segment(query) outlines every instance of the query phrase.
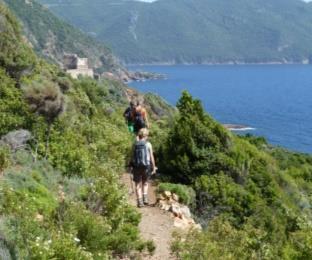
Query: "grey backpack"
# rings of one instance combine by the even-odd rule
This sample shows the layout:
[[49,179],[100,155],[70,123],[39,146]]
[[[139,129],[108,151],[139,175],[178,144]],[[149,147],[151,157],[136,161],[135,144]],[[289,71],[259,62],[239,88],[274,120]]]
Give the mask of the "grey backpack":
[[140,140],[135,143],[133,159],[133,166],[137,168],[148,168],[149,164],[148,155],[148,151],[147,142],[142,140]]

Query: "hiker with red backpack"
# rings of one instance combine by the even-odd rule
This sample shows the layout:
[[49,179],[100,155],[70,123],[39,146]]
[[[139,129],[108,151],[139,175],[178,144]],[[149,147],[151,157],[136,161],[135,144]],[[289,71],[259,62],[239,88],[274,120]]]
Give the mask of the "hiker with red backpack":
[[135,143],[133,149],[133,153],[132,157],[131,164],[133,168],[133,179],[135,183],[136,192],[137,198],[137,206],[142,207],[149,204],[148,199],[148,181],[151,176],[156,173],[157,168],[156,166],[151,143],[147,141],[148,137],[148,130],[145,128],[140,129],[138,134],[138,138]]
[[142,106],[140,101],[137,101],[137,104],[135,108],[134,115],[134,133],[138,134],[140,130],[140,129],[145,128],[149,128],[149,124],[148,120],[147,113],[146,109]]

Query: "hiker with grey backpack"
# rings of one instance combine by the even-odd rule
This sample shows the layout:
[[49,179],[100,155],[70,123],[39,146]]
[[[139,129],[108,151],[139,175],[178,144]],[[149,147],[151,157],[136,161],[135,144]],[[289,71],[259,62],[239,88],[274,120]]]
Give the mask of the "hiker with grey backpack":
[[149,132],[146,128],[141,128],[138,134],[138,138],[135,143],[133,148],[133,152],[132,156],[131,165],[133,168],[133,181],[135,182],[135,186],[137,198],[137,207],[143,207],[149,204],[148,197],[148,181],[152,175],[156,173],[157,167],[156,169],[155,161],[153,153],[152,144],[147,141]]

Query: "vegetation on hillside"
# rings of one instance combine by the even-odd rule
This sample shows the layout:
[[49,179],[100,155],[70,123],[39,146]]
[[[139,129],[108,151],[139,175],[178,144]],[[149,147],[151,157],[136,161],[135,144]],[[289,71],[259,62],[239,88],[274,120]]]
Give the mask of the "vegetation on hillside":
[[150,3],[146,3],[139,1],[105,0],[39,0],[43,3],[47,4],[52,11],[86,32],[92,33],[95,37],[108,43],[119,56],[128,63],[149,63],[158,62],[181,63],[215,63],[238,62],[256,63],[263,62],[301,62],[312,57],[312,31],[311,27],[312,19],[312,5],[300,0],[237,0],[233,1],[221,0],[161,0]]
[[119,174],[124,170],[125,160],[132,142],[132,136],[127,132],[120,107],[127,104],[122,83],[115,81],[96,81],[86,78],[73,80],[57,68],[37,58],[21,36],[18,24],[7,8],[0,4],[0,137],[14,130],[25,129],[31,132],[32,138],[26,148],[15,151],[1,144],[0,149],[0,212],[1,216],[0,231],[1,240],[0,251],[0,258],[10,255],[12,259],[106,259],[133,255],[142,250],[153,250],[153,245],[140,239],[137,227],[140,219],[139,214],[127,203],[126,194],[119,182]]
[[86,34],[53,15],[49,10],[33,0],[26,1],[24,0],[3,0],[20,20],[23,25],[24,33],[28,40],[32,45],[37,54],[58,64],[63,64],[63,57],[65,53],[72,53],[76,54],[80,57],[88,57],[91,66],[97,69],[98,72],[108,71],[119,74],[120,72],[125,70],[119,63],[116,57],[114,57],[110,49],[103,44],[86,35]]
[[[151,242],[141,240],[138,232],[139,214],[127,203],[126,194],[119,182],[119,175],[124,169],[133,138],[127,131],[122,113],[127,101],[124,86],[118,81],[97,81],[87,78],[73,80],[56,67],[38,59],[21,35],[19,25],[7,8],[0,4],[0,137],[14,130],[25,129],[31,132],[32,138],[26,148],[15,151],[1,143],[0,148],[0,238],[0,257],[11,255],[11,259],[101,259],[133,257],[140,251],[151,251],[155,248]],[[312,223],[312,157],[269,146],[264,139],[251,136],[242,137],[232,134],[204,112],[201,103],[185,91],[177,105],[178,113],[155,96],[145,96],[153,119],[151,136],[162,178],[167,181],[159,186],[159,191],[168,190],[178,193],[181,201],[191,206],[195,216],[204,228],[203,232],[192,231],[188,234],[176,234],[175,241],[172,246],[173,252],[181,259],[311,259]],[[165,120],[164,115],[168,115],[169,120]]]
[[[179,258],[186,259],[311,259],[312,227],[311,223],[312,217],[311,199],[312,185],[312,159],[310,155],[298,154],[270,147],[263,138],[256,138],[251,136],[241,137],[233,135],[205,113],[199,100],[194,99],[185,91],[177,104],[179,114],[165,141],[161,147],[159,165],[163,174],[170,177],[172,183],[187,185],[195,190],[196,198],[193,213],[204,228],[203,232],[192,232],[186,236],[177,234],[173,249]],[[183,185],[179,185],[179,190],[183,189]]]

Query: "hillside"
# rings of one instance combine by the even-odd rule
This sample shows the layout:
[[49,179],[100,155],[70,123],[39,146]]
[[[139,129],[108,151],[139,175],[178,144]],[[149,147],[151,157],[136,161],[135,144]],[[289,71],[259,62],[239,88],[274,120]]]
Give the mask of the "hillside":
[[299,0],[237,0],[233,1],[221,0],[159,0],[152,3],[147,3],[136,1],[104,0],[39,0],[49,7],[52,11],[96,38],[107,42],[121,59],[128,63],[237,63],[300,62],[308,62],[312,52],[312,5]]
[[[139,96],[136,91],[128,89],[122,82],[111,80],[94,81],[88,78],[73,80],[56,66],[52,65],[37,57],[21,33],[21,29],[16,19],[6,7],[0,3],[0,191],[0,259],[6,260],[17,259],[79,259],[84,260],[122,258],[138,258],[141,253],[149,255],[154,249],[152,241],[144,241],[139,234],[140,214],[126,201],[127,194],[119,180],[127,160],[133,137],[128,132],[122,114],[128,103],[128,92],[132,95]],[[151,106],[159,113],[168,114],[168,106],[159,99],[150,95],[147,99],[155,101]],[[150,111],[152,118],[161,119],[158,115]],[[161,104],[158,110],[156,104]]]
[[[121,179],[127,165],[134,136],[128,133],[122,114],[130,97],[144,99],[150,115],[152,127],[150,136],[160,173],[157,190],[174,192],[178,196],[176,200],[189,206],[193,216],[204,227],[201,232],[192,229],[189,233],[176,233],[171,249],[178,259],[312,259],[312,155],[295,153],[269,145],[264,138],[249,136],[238,136],[230,132],[205,112],[200,101],[184,91],[175,110],[160,99],[150,94],[143,97],[133,89],[129,89],[122,82],[106,79],[97,81],[87,78],[73,80],[57,67],[38,58],[22,36],[19,24],[7,8],[0,3],[0,210],[0,259],[67,259],[71,260],[134,259],[148,259],[158,245],[141,237],[145,225],[156,225],[145,230],[146,238],[161,242],[170,241],[171,219],[158,217],[164,214],[160,209],[146,207],[140,210],[142,217],[129,201]],[[169,245],[161,244],[168,256]],[[165,234],[166,238],[162,239],[159,234]],[[152,214],[151,221],[147,218]]]
[[122,67],[116,57],[112,54],[111,50],[101,43],[65,22],[53,15],[48,9],[43,7],[35,1],[31,0],[27,1],[23,0],[4,0],[4,1],[20,20],[23,25],[24,34],[33,47],[37,54],[57,64],[62,64],[64,53],[75,53],[82,57],[88,57],[91,66],[99,72],[107,71],[112,72],[117,75],[127,74],[126,70]]

